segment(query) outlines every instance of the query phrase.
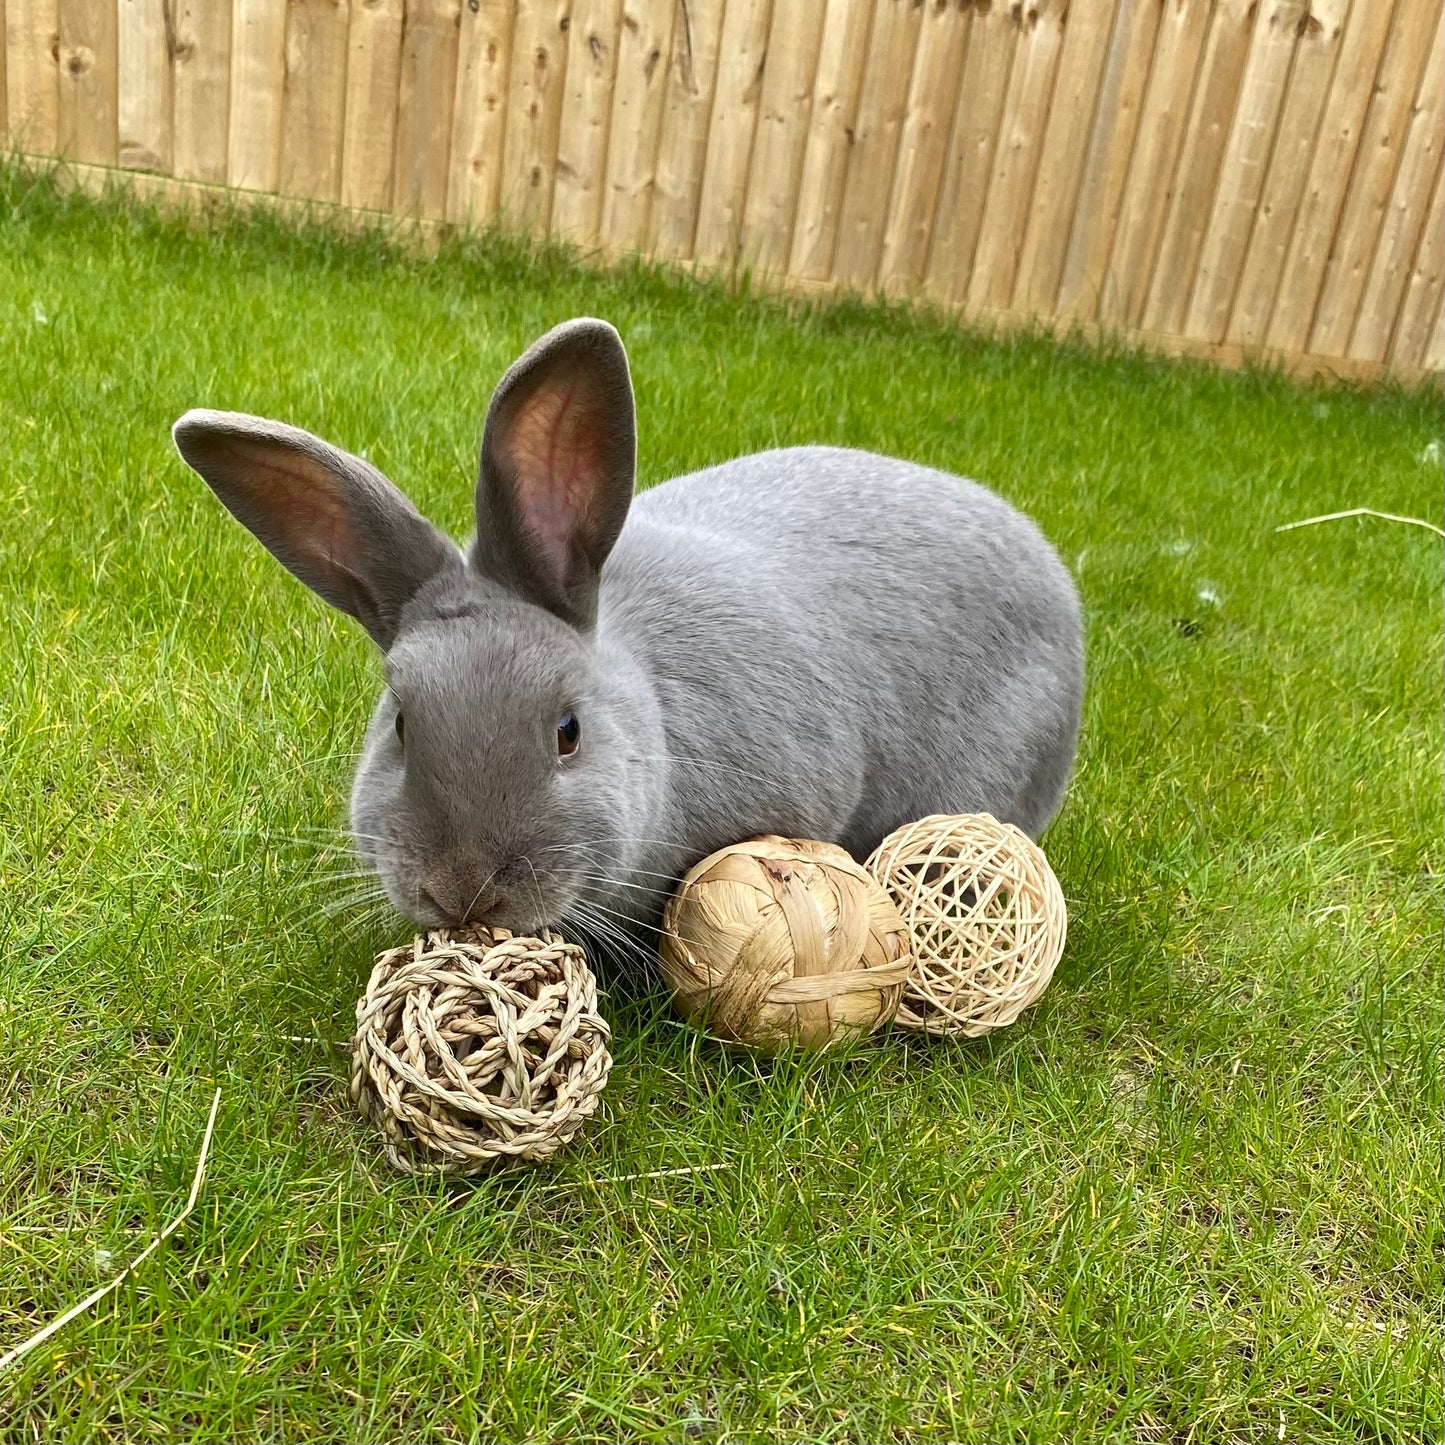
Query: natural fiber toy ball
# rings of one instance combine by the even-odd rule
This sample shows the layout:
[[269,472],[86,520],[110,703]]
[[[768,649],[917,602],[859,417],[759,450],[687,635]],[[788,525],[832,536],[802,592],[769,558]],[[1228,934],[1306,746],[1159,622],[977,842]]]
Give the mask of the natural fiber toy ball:
[[1020,829],[984,814],[930,816],[890,833],[866,863],[869,870],[887,890],[909,929],[915,961],[895,1021],[902,1026],[931,1033],[975,1037],[1011,1023],[1044,992],[1064,949],[1067,922],[1064,896],[1043,852]]
[[710,1033],[723,1041],[776,1050],[791,1045],[820,1049],[837,1040],[867,1033],[893,1017],[910,962],[906,929],[886,894],[845,851],[830,844],[766,836],[728,847],[704,859],[687,874],[667,906],[659,950],[662,970],[682,1013],[704,1021]]
[[540,938],[471,929],[432,931],[380,956],[358,1006],[351,1081],[351,1097],[385,1135],[387,1160],[402,1171],[471,1174],[505,1161],[545,1159],[567,1143],[595,1110],[611,1066],[609,1026],[597,1011],[597,986],[581,948],[547,932]]

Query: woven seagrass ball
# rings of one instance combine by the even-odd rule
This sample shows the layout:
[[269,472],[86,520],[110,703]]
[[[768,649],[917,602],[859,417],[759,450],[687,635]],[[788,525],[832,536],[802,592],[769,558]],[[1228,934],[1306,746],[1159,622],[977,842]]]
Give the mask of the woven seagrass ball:
[[1011,1023],[1042,994],[1053,975],[1064,948],[1067,920],[1064,896],[1043,852],[1019,828],[984,814],[930,816],[896,830],[881,842],[866,865],[888,892],[909,930],[915,960],[895,1019],[899,1025],[924,1032],[976,1037]]
[[596,982],[581,948],[549,932],[538,938],[473,928],[431,931],[379,956],[357,1011],[357,1027],[352,1043],[351,1094],[362,1113],[382,1130],[387,1160],[401,1171],[472,1174],[512,1161],[546,1159],[569,1141],[596,1108],[611,1066],[609,1027],[598,1011]]
[[700,1021],[719,1040],[773,1051],[794,1046],[817,1048],[868,1032],[890,1020],[897,1006],[910,961],[906,929],[886,894],[843,849],[825,843],[766,835],[718,851],[690,869],[667,906],[659,949],[662,970],[682,1014]]

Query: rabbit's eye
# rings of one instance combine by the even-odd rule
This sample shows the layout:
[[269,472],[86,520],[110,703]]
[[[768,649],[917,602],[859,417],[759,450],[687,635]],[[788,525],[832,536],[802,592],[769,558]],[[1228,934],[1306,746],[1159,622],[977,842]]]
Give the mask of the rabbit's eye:
[[580,742],[580,725],[574,714],[569,711],[559,718],[557,726],[557,748],[559,756],[570,756],[576,752]]
[[395,730],[398,742],[404,744],[404,714],[398,710],[395,721]]

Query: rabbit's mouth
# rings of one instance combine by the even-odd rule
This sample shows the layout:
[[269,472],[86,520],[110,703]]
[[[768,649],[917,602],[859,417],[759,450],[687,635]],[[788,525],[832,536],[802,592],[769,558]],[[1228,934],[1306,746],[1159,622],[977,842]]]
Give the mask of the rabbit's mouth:
[[567,911],[573,891],[567,881],[539,868],[521,854],[487,870],[453,859],[434,861],[405,879],[388,876],[386,867],[377,868],[385,890],[396,908],[421,928],[477,926],[523,934],[552,925]]

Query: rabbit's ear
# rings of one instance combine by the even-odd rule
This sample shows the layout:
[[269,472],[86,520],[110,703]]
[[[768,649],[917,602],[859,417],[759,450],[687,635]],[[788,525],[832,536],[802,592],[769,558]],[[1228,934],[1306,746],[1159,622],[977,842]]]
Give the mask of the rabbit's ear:
[[480,571],[583,630],[595,621],[599,575],[624,523],[632,494],[636,454],[634,403],[626,355],[617,332],[605,322],[583,319],[559,325],[528,350],[507,372],[493,396],[484,431],[477,496],[477,533],[472,560]]
[[370,464],[294,427],[237,413],[193,409],[175,424],[172,437],[183,459],[206,481],[226,507],[299,579],[335,607],[359,619],[383,651],[392,645],[402,608],[423,583],[445,568],[461,566],[457,548],[415,509],[411,502]]

